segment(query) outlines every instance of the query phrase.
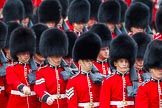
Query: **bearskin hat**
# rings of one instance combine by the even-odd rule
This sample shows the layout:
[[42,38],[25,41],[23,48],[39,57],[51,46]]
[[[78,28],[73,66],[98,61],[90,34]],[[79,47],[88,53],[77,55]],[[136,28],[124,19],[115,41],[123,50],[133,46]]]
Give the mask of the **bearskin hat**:
[[22,20],[24,17],[24,11],[25,13],[23,3],[19,0],[7,0],[5,4],[4,3],[3,13],[2,11],[3,17],[3,21],[6,22],[12,21],[15,20]]
[[88,1],[86,0],[73,0],[70,5],[69,8],[68,13],[68,17],[69,23],[72,23],[70,24],[75,23],[87,23],[89,21],[90,15],[90,5]]
[[46,26],[46,25],[41,23],[37,23],[37,24],[31,27],[31,28],[34,32],[36,36],[36,53],[39,54],[40,54],[39,45],[40,40],[42,32],[43,33],[47,28],[48,30],[48,26]]
[[11,35],[11,34],[16,28],[23,27],[22,25],[16,22],[7,22],[6,24],[8,29],[7,38],[5,45],[5,47],[3,47],[8,49],[9,47],[9,42]]
[[75,62],[78,62],[80,59],[83,60],[87,59],[96,60],[101,47],[101,41],[100,37],[96,34],[91,32],[87,32],[83,34],[80,37],[79,36],[75,42],[73,49],[73,58]]
[[143,3],[148,6],[150,11],[149,10],[150,14],[150,23],[152,20],[153,8],[153,3],[154,5],[153,0],[133,0],[132,4],[133,3],[139,2]]
[[162,6],[160,6],[156,15],[156,27],[158,32],[162,33],[162,19],[161,21],[162,17]]
[[66,33],[65,33],[62,31],[56,28],[52,28],[54,29],[49,29],[43,32],[41,37],[40,40],[39,46],[40,50],[40,54],[45,57],[50,56],[66,56],[68,53],[68,39]]
[[7,28],[6,24],[2,22],[0,22],[0,47],[1,49],[4,48],[6,42],[8,29]]
[[90,30],[90,31],[95,33],[98,34],[101,39],[102,43],[101,42],[101,47],[109,47],[110,45],[111,39],[112,41],[112,36],[110,31],[108,27],[104,24],[100,23],[96,24],[94,24]]
[[26,19],[27,17],[31,18],[33,14],[33,5],[31,0],[21,0],[24,6],[25,13],[24,16]]
[[144,57],[144,69],[148,70],[147,71],[151,68],[162,68],[162,41],[160,40],[154,40],[149,44],[148,44]]
[[31,29],[21,27],[16,29],[11,33],[10,41],[9,42],[9,46],[11,55],[14,60],[17,60],[17,54],[24,52],[29,52],[31,56],[33,56],[35,52],[35,38],[36,38],[34,33],[33,33]]
[[105,2],[100,5],[98,13],[98,18],[99,22],[103,22],[104,23],[105,22],[109,22],[115,24],[119,23],[120,21],[121,8],[119,3],[117,1],[113,0],[109,0]]
[[143,32],[140,32],[135,34],[131,37],[136,41],[138,49],[137,50],[137,58],[139,58],[143,59],[144,55],[146,49],[148,44],[151,42],[151,38],[148,34]]
[[62,8],[59,1],[57,0],[46,0],[44,1],[40,4],[40,6],[38,12],[38,17],[40,22],[44,23],[51,22],[55,22],[56,24],[59,23],[59,22],[61,18],[61,14]]
[[68,51],[68,55],[65,57],[69,57],[72,58],[72,51],[75,41],[77,38],[76,34],[73,32],[68,31],[66,32],[68,39],[69,44]]
[[115,62],[119,59],[124,58],[128,60],[130,64],[130,68],[131,67],[134,65],[136,57],[137,50],[137,46],[135,41],[129,36],[125,34],[120,34],[118,37],[114,38],[114,41],[113,39],[110,45],[110,56],[109,61],[110,59],[110,65],[114,67],[115,69],[114,62]]
[[62,7],[62,12],[61,13],[63,18],[65,19],[67,16],[68,4],[68,0],[59,0],[60,3]]
[[131,26],[132,27],[136,27],[145,28],[148,26],[149,22],[150,14],[149,15],[149,10],[148,6],[142,3],[140,3],[138,2],[133,4],[127,9],[125,19],[125,24],[126,28],[130,31]]
[[120,23],[123,23],[125,20],[125,14],[128,7],[126,2],[122,0],[118,0],[119,3],[121,7],[121,14],[119,15],[121,15],[120,19]]
[[98,11],[99,7],[102,2],[101,0],[88,0],[90,4],[90,18],[96,19],[97,21],[98,17],[97,19]]

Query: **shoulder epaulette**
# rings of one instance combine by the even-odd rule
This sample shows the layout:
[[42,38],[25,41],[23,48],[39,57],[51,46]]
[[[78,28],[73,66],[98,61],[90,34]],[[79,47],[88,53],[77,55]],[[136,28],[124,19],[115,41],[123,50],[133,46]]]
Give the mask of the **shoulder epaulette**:
[[77,73],[73,75],[70,79],[71,79],[79,75],[80,73],[81,72],[77,72]]
[[114,72],[110,74],[105,78],[107,79],[115,75],[115,72]]
[[140,86],[144,86],[146,84],[151,80],[149,79],[147,79],[143,81]]

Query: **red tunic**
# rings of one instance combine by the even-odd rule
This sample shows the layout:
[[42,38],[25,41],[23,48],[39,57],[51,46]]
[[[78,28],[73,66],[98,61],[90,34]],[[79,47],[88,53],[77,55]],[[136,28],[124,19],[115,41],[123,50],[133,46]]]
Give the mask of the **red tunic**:
[[111,74],[110,67],[108,63],[108,62],[107,58],[106,61],[100,61],[98,60],[94,62],[94,64],[97,68],[101,74],[106,76],[110,74]]
[[153,39],[155,39],[162,40],[162,34],[158,33],[154,35]]
[[[92,81],[90,77],[85,73],[79,73],[79,74],[68,80],[68,84],[66,90],[68,101],[67,99],[68,104],[68,108],[89,108],[89,103],[90,101],[94,103],[95,107],[92,108],[99,108],[99,99],[100,87],[99,85],[95,85]],[[88,106],[86,107],[83,106],[85,105],[88,104]]]
[[[116,104],[116,102],[121,102],[123,101],[123,99],[124,97],[126,101],[129,101],[134,102],[134,98],[133,97],[129,97],[127,96],[127,92],[126,87],[128,86],[132,86],[132,84],[130,80],[130,76],[129,74],[125,74],[124,76],[125,80],[125,86],[126,86],[124,89],[124,82],[122,77],[123,77],[121,73],[120,74],[116,73],[113,73],[115,74],[110,77],[104,80],[103,84],[101,88],[100,97],[100,108],[118,108],[117,105],[114,105],[113,104],[112,102],[115,102],[115,103]],[[125,106],[124,108],[134,108],[134,105],[127,105],[129,106]],[[125,97],[124,95],[125,92]],[[122,106],[121,108],[123,108]]]
[[[160,108],[159,105],[159,99],[158,86],[158,82],[152,79],[149,81],[144,82],[141,86],[139,86],[136,98],[135,108],[141,108],[142,105],[142,108]],[[162,87],[162,83],[160,80],[160,87]],[[162,96],[159,97],[162,99]]]
[[[22,85],[26,85],[26,86],[30,87],[31,91],[35,90],[33,89],[33,85],[29,85],[28,82],[28,78],[26,77],[29,72],[30,74],[30,69],[29,65],[24,66],[23,64],[14,64],[16,65],[7,67],[6,73],[6,77],[8,86],[12,89],[11,91],[11,95],[10,95],[8,103],[7,108],[18,108],[16,107],[23,108],[36,108],[38,100],[36,95],[32,94],[34,95],[28,96],[21,96],[19,95],[20,93],[19,92],[18,88]],[[18,95],[15,92],[19,93]],[[25,70],[26,68],[26,72]]]
[[4,4],[6,1],[7,0],[0,0],[0,9],[2,9],[4,5]]
[[43,0],[32,0],[34,8],[35,7],[39,7],[39,6]]
[[[0,107],[2,108],[6,108],[7,106],[8,99],[8,95],[6,91],[7,86],[6,77],[7,76],[4,76],[0,77]],[[1,64],[0,64],[1,67],[3,65]]]
[[[57,69],[52,66],[53,65],[49,65],[45,67],[44,67],[37,71],[36,75],[36,79],[35,90],[36,94],[42,99],[42,103],[41,108],[66,108],[67,106],[66,98],[56,99],[55,100],[53,104],[51,105],[46,104],[45,102],[47,98],[45,97],[49,97],[49,94],[52,95],[64,94],[65,96],[65,91],[67,83],[67,82],[63,80],[64,79],[60,76],[60,72],[64,71],[63,70],[63,68],[59,67],[57,67]],[[57,73],[56,71],[58,71],[58,73],[59,79],[57,84],[57,77],[56,79]],[[60,88],[59,90],[58,92],[58,88]]]

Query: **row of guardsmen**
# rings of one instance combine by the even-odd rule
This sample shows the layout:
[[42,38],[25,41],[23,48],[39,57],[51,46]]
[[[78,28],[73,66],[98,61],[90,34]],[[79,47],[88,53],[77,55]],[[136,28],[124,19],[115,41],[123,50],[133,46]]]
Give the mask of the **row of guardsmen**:
[[[129,8],[123,0],[108,0],[104,2],[100,0],[46,0],[42,1],[37,11],[38,15],[34,16],[35,20],[33,20],[33,8],[31,0],[7,0],[2,8],[3,20],[0,24],[0,60],[1,64],[0,69],[0,107],[3,108],[84,108],[162,108],[162,92],[161,88],[162,84],[162,35],[162,7],[160,6],[156,15],[156,28],[157,34],[153,35],[150,25],[152,18],[152,0],[133,0]],[[38,21],[38,23],[33,23]]]

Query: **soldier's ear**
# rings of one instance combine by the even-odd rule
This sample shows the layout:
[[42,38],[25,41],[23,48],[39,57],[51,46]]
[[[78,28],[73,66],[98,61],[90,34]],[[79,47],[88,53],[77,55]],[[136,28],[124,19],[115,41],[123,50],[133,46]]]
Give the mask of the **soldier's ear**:
[[114,66],[117,67],[117,63],[118,62],[114,61]]

